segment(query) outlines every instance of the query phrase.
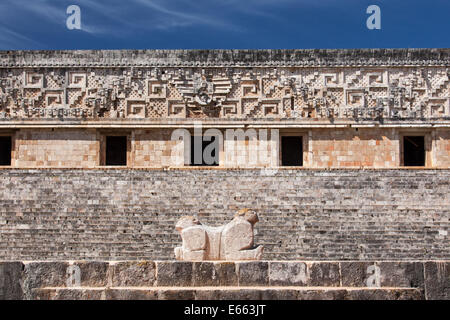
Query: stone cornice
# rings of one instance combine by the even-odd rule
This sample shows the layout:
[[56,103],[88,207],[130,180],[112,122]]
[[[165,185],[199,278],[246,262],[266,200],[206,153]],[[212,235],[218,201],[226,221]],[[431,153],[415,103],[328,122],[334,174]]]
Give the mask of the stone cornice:
[[75,68],[80,67],[225,67],[308,67],[383,66],[450,66],[450,48],[439,48],[435,49],[288,49],[240,50],[101,50],[49,51],[0,51],[0,68],[55,67]]
[[312,122],[307,120],[275,119],[245,119],[247,120],[203,119],[201,121],[190,119],[178,119],[152,120],[148,119],[116,120],[97,121],[93,120],[81,121],[77,119],[66,119],[63,121],[56,119],[29,119],[25,120],[18,120],[0,121],[0,130],[5,129],[58,128],[109,129],[143,129],[186,128],[190,129],[195,128],[201,128],[206,129],[210,128],[225,129],[229,128],[280,129],[314,129],[347,128],[393,128],[406,129],[411,128],[416,129],[439,128],[450,129],[450,120],[404,120],[400,121],[386,120],[382,122],[374,122],[370,120],[356,122],[348,120],[343,120],[329,121],[325,120]]

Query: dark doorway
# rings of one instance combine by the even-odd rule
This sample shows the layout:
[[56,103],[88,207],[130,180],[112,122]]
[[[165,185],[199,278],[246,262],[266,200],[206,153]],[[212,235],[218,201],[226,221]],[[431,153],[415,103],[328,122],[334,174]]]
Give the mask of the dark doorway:
[[296,136],[283,136],[282,139],[281,152],[282,150],[282,166],[303,166],[303,148],[302,137]]
[[106,136],[106,163],[104,163],[108,166],[127,166],[127,136]]
[[11,164],[11,160],[12,142],[12,138],[9,136],[1,136],[0,139],[0,165],[3,166],[10,166]]
[[403,142],[404,148],[404,166],[425,166],[425,157],[424,136],[404,136]]
[[[190,166],[218,166],[219,164],[218,143],[218,139],[214,136],[212,136],[210,141],[204,141],[202,136],[191,136],[191,147]],[[210,154],[212,159],[208,159],[204,157],[205,149],[209,146],[208,150],[213,147],[213,152],[207,152],[207,155]],[[201,145],[201,155],[199,154],[196,159],[195,154],[195,145]]]

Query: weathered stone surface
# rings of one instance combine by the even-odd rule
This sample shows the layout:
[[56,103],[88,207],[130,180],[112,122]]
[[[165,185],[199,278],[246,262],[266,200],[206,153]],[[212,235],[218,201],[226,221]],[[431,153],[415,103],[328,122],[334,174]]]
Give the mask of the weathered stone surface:
[[423,300],[424,298],[423,290],[419,289],[363,289],[359,290],[348,290],[348,299],[351,300]]
[[158,300],[195,300],[195,290],[183,289],[159,289],[158,292]]
[[33,295],[36,300],[105,300],[105,293],[103,288],[98,290],[94,289],[72,288],[59,288],[57,289],[33,289]]
[[156,280],[156,264],[152,261],[143,261],[135,262],[128,261],[126,262],[115,262],[110,265],[110,269],[112,280],[112,287],[150,287],[154,285]]
[[340,262],[341,270],[342,286],[359,287],[387,287],[410,288],[424,288],[424,283],[423,262]]
[[278,66],[295,65],[315,66],[370,65],[389,65],[398,66],[399,62],[414,66],[422,64],[447,65],[450,59],[450,49],[422,49],[412,48],[384,49],[379,49],[276,49],[254,50],[249,49],[227,50],[212,50],[208,49],[202,50],[101,50],[89,51],[81,50],[59,51],[44,50],[34,51],[29,50],[7,51],[0,52],[0,64],[4,66],[27,66],[45,67],[60,66],[70,62],[70,67],[74,64],[81,66],[104,66],[115,67],[119,65],[134,66],[161,66],[176,67],[183,66],[202,67],[241,65],[254,67],[264,65]]
[[20,262],[0,262],[0,300],[19,300],[23,299],[23,291],[21,285],[22,284],[23,264]]
[[292,289],[269,289],[271,288],[263,290],[262,289],[260,299],[263,300],[297,300],[298,298],[298,290]]
[[240,262],[236,263],[238,267],[239,273],[239,286],[264,286],[269,284],[269,262]]
[[347,299],[348,291],[344,289],[331,290],[325,289],[320,290],[314,289],[307,289],[303,290],[298,290],[297,294],[298,300],[342,300]]
[[189,216],[182,217],[176,224],[176,230],[180,233],[182,240],[182,247],[175,247],[175,255],[176,259],[190,261],[217,260],[239,261],[240,260],[261,260],[263,249],[262,245],[254,249],[254,233],[253,228],[255,223],[259,221],[256,213],[249,209],[242,209],[237,213],[232,221],[225,225],[218,227],[211,227],[202,225],[195,217]]
[[[220,300],[228,299],[243,300],[249,299],[278,300],[291,299],[308,300],[324,299],[343,300],[406,300],[429,299],[448,299],[449,285],[449,261],[402,262],[337,262],[321,261],[313,262],[279,261],[220,262],[140,261],[109,262],[35,262],[22,264],[21,262],[0,262],[0,275],[8,274],[9,280],[2,286],[10,292],[3,291],[2,299],[30,299],[53,300],[80,299],[142,300],[167,299],[203,300],[207,299]],[[84,279],[72,288],[68,280],[74,275],[67,272],[74,268],[80,271],[79,276],[85,273]],[[370,283],[379,286],[368,288],[368,278],[376,275],[379,279]],[[21,286],[23,281],[24,293],[21,297]],[[154,284],[155,274],[158,278],[155,286],[150,286]],[[339,264],[342,278],[339,277]],[[338,287],[341,280],[343,287]],[[100,283],[107,283],[104,287]]]
[[76,289],[66,288],[64,289],[58,289],[54,298],[54,300],[103,300],[105,299],[105,295],[104,288],[96,290],[92,289]]
[[425,291],[427,300],[450,300],[450,261],[434,262],[425,262]]
[[[0,248],[0,260],[29,261],[44,259],[48,261],[57,260],[174,260],[173,249],[181,240],[173,228],[179,217],[186,214],[201,213],[202,220],[209,224],[226,224],[238,208],[251,207],[260,214],[255,242],[264,246],[263,260],[356,260],[385,261],[408,260],[449,260],[448,237],[444,232],[448,226],[450,192],[450,170],[380,170],[279,170],[271,176],[262,175],[260,170],[118,170],[53,170],[29,170],[9,169],[0,171],[0,192],[4,200],[0,208],[0,228],[3,243],[9,244]],[[192,199],[208,199],[209,206],[205,207],[203,202]],[[50,241],[56,241],[58,246],[48,246]],[[326,200],[316,195],[326,193]],[[19,211],[24,213],[22,218],[15,215]],[[73,243],[70,248],[62,243]],[[375,205],[382,199],[384,205]],[[59,212],[54,215],[47,212]]]
[[237,286],[239,282],[239,277],[236,268],[236,264],[233,262],[215,262],[214,264],[217,276],[218,276],[220,285],[223,286]]
[[192,286],[193,262],[184,262],[180,261],[176,262],[173,261],[169,262],[159,261],[156,262],[157,272],[157,286],[172,286],[179,287],[188,286]]
[[240,289],[230,288],[222,288],[218,289],[214,288],[207,289],[192,288],[194,289],[178,288],[169,289],[161,288],[147,288],[143,289],[127,288],[101,288],[97,289],[71,288],[54,288],[50,289],[34,289],[34,296],[39,300],[155,300],[269,300],[424,300],[423,290],[406,288],[392,289],[381,288],[377,289],[354,289],[350,290],[344,289],[308,289],[288,288],[284,289],[262,288],[244,288]]
[[339,264],[332,262],[316,262],[312,263],[307,263],[308,285],[311,286],[323,286],[336,287],[340,285],[340,279]]
[[368,267],[374,264],[370,262],[340,262],[342,286],[347,287],[367,287],[367,283],[368,279],[372,274],[368,274]]
[[[216,299],[223,300],[260,300],[261,298],[261,290],[247,289],[226,289],[224,290],[215,290],[214,292],[214,296],[218,298]],[[206,297],[204,296],[208,293],[204,293],[203,297]]]
[[234,262],[193,262],[193,286],[238,286],[238,276],[236,272],[236,266]]
[[219,278],[216,271],[215,264],[211,262],[194,262],[193,267],[193,273],[192,277],[194,286],[216,286],[220,284]]
[[126,289],[115,288],[111,289],[106,289],[105,294],[106,300],[158,300],[158,289],[152,290],[147,289],[143,290],[137,289]]
[[105,287],[108,283],[108,275],[107,275],[109,267],[109,262],[87,262],[81,261],[83,262],[75,262],[73,265],[80,268],[81,282],[81,286],[88,287]]
[[207,290],[195,290],[195,300],[220,300],[222,299],[221,292],[223,290],[212,288],[211,288]]
[[282,286],[303,286],[307,285],[308,279],[307,271],[307,267],[306,263],[300,262],[269,262],[269,277],[270,285],[275,286],[279,285]]
[[381,280],[381,287],[414,288],[424,288],[424,277],[423,262],[381,262],[377,264],[380,266]]
[[39,300],[53,300],[56,295],[56,289],[31,289],[30,292],[28,299]]
[[30,263],[26,263],[24,267],[24,294],[26,299],[33,299],[33,294],[32,289],[37,289],[47,287],[66,287],[68,276],[67,271],[70,263],[64,262],[32,262]]

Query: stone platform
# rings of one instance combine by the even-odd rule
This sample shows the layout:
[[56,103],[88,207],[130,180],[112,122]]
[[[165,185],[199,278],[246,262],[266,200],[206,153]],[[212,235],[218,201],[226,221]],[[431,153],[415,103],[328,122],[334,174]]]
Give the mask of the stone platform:
[[156,299],[165,300],[177,299],[184,300],[271,300],[287,299],[310,300],[330,299],[337,300],[402,300],[406,299],[421,300],[450,299],[450,261],[269,261],[247,262],[189,262],[167,261],[128,261],[106,262],[84,261],[68,261],[64,262],[0,262],[0,300],[12,299],[39,300],[91,299],[102,300]]
[[197,215],[203,224],[217,226],[228,223],[238,209],[250,208],[258,213],[259,221],[255,233],[255,244],[264,246],[262,260],[333,261],[340,260],[367,261],[450,260],[450,222],[450,169],[405,169],[345,170],[281,169],[271,175],[263,175],[260,169],[176,169],[164,170],[104,169],[0,169],[0,261],[54,261],[77,260],[98,261],[139,260],[174,260],[174,248],[180,245],[181,239],[175,228],[176,222],[184,215]]

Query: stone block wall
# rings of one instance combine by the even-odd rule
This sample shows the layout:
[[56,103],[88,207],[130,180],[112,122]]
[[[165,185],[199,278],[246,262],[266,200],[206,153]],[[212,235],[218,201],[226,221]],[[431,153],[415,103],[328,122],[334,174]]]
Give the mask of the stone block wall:
[[312,131],[311,143],[312,147],[310,166],[318,168],[337,167],[367,167],[390,168],[400,166],[399,155],[400,149],[398,137],[393,129],[367,129],[361,128],[359,129],[343,129],[327,130],[325,129]]
[[32,130],[22,129],[17,132],[15,136],[15,147],[12,165],[19,167],[59,167],[88,168],[98,166],[99,162],[100,148],[99,140],[95,130],[54,130],[48,129]]
[[[220,165],[227,167],[271,167],[280,165],[279,159],[280,155],[279,142],[279,133],[275,133],[270,130],[241,130],[225,130],[223,134],[223,155],[221,159]],[[306,161],[308,153],[304,152],[304,162]],[[305,143],[307,146],[307,139],[303,139]],[[307,150],[304,145],[304,151]]]
[[437,130],[434,135],[434,144],[432,148],[433,160],[434,165],[440,167],[450,166],[450,131],[441,130]]
[[[243,168],[254,167],[276,167],[281,165],[282,136],[298,135],[303,137],[303,167],[311,168],[396,168],[402,165],[402,136],[419,134],[425,136],[426,167],[443,168],[450,168],[450,130],[444,129],[424,130],[420,129],[376,128],[347,128],[323,129],[281,129],[276,133],[267,129],[267,138],[261,133],[265,130],[255,130],[255,136],[227,137],[226,130],[221,130],[220,159],[219,163],[221,167],[239,167]],[[174,129],[145,129],[112,130],[108,131],[100,129],[21,129],[11,134],[13,138],[12,167],[33,168],[47,167],[58,168],[92,168],[102,165],[101,158],[105,151],[102,147],[105,135],[125,135],[129,136],[128,167],[145,168],[182,167],[188,165],[189,157],[185,158],[186,152],[190,152],[181,139],[171,140]],[[241,132],[249,133],[245,129]]]
[[244,208],[254,208],[260,216],[255,243],[265,245],[264,259],[345,260],[366,260],[449,259],[450,170],[417,170],[395,169],[365,170],[317,170],[312,169],[268,171],[258,170],[237,170],[178,169],[174,170],[88,169],[1,169],[0,177],[0,260],[105,260],[174,259],[173,249],[182,242],[173,227],[182,215],[197,215],[203,223],[216,226],[230,221],[237,210]]
[[134,137],[132,140],[132,165],[136,167],[154,167],[175,166],[179,162],[178,166],[184,166],[184,154],[183,141],[172,141],[171,136],[172,130],[163,129],[161,130],[136,130]]

